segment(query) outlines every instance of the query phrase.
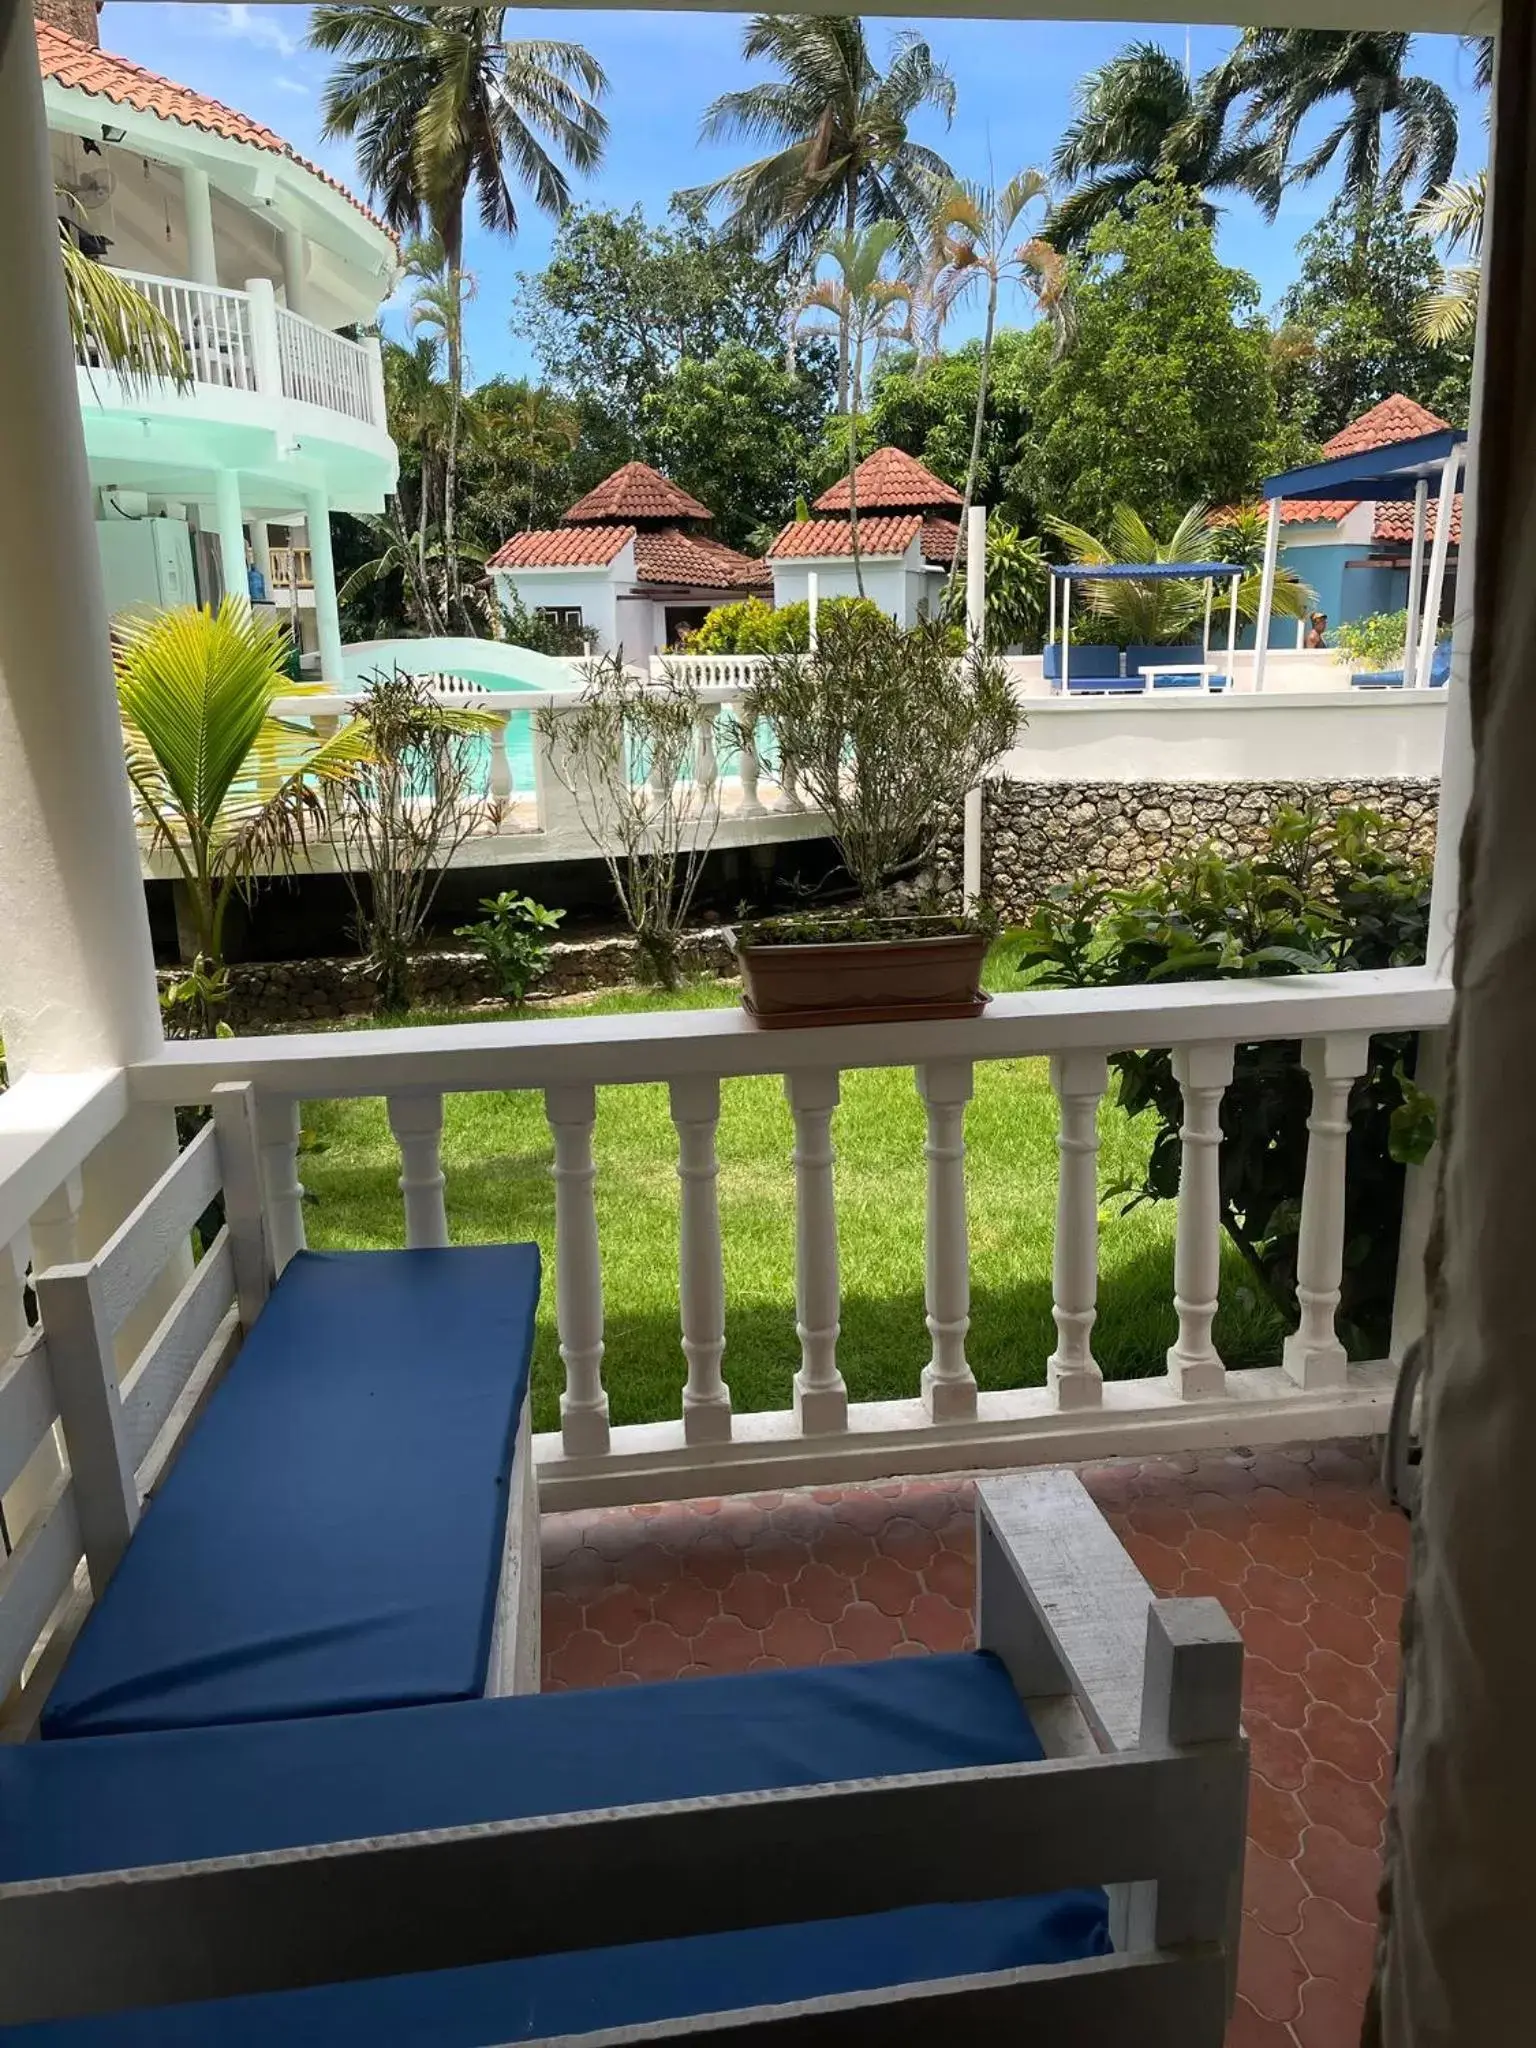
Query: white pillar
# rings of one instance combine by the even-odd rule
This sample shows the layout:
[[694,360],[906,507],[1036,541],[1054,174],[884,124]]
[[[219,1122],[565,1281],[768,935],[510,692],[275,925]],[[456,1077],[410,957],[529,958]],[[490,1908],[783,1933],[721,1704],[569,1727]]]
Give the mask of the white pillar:
[[367,369],[372,423],[381,429],[387,429],[388,417],[387,396],[383,370],[381,342],[377,335],[367,335],[362,339],[367,358]]
[[563,1451],[574,1457],[608,1452],[610,1441],[609,1406],[601,1375],[604,1352],[602,1279],[595,1201],[596,1171],[591,1143],[595,1119],[595,1089],[589,1084],[572,1083],[546,1089],[545,1108],[553,1139],[555,1198],[557,1324],[566,1380],[560,1403]]
[[731,1401],[721,1370],[725,1341],[725,1295],[717,1181],[716,1131],[720,1110],[720,1085],[717,1077],[698,1075],[670,1083],[670,1105],[679,1145],[678,1173],[681,1186],[679,1259],[682,1348],[688,1365],[683,1398],[684,1437],[687,1443],[728,1442],[731,1436]]
[[977,1412],[977,1385],[964,1348],[970,1320],[969,1253],[966,1208],[964,1118],[974,1088],[971,1062],[946,1060],[926,1063],[916,1069],[917,1087],[927,1113],[925,1272],[926,1323],[931,1339],[931,1357],[921,1376],[922,1398],[930,1418],[936,1422],[971,1419]]
[[299,1102],[294,1098],[259,1090],[255,1099],[255,1124],[271,1253],[275,1273],[280,1276],[290,1258],[307,1247],[303,1210],[304,1189],[298,1175],[298,1149],[300,1138]]
[[1422,616],[1424,552],[1427,519],[1428,480],[1421,477],[1416,481],[1408,587],[1404,663],[1405,682],[1416,673],[1416,659]]
[[449,1243],[444,1195],[445,1183],[440,1154],[444,1100],[439,1092],[386,1097],[387,1119],[400,1150],[402,1167],[398,1182],[404,1201],[406,1246],[410,1248],[442,1248]]
[[487,737],[490,750],[490,760],[487,784],[487,794],[492,801],[505,804],[511,800],[514,792],[514,783],[508,748],[508,734],[511,714],[492,711],[493,726]]
[[973,646],[983,640],[985,634],[987,510],[984,506],[971,506],[968,511],[966,536],[966,620],[967,638]]
[[189,250],[189,271],[192,280],[203,285],[217,287],[219,283],[209,180],[204,170],[188,164],[181,171]]
[[251,379],[256,390],[264,395],[276,398],[283,396],[282,360],[277,326],[275,293],[271,281],[265,278],[252,278],[245,281],[250,329]]
[[1069,686],[1070,632],[1071,577],[1062,579],[1061,609],[1060,613],[1061,635],[1060,686],[1064,695],[1068,693]]
[[1107,1083],[1107,1060],[1102,1053],[1076,1050],[1052,1056],[1051,1079],[1060,1107],[1058,1183],[1053,1268],[1053,1313],[1058,1339],[1047,1366],[1047,1383],[1059,1409],[1073,1409],[1101,1405],[1103,1375],[1091,1351],[1091,1333],[1096,1317],[1098,1270],[1097,1110]]
[[[37,48],[28,9],[0,12],[0,278],[16,317],[0,318],[0,470],[11,483],[0,495],[0,934],[0,1020],[12,1073],[116,1066],[155,1054],[163,1043],[137,845],[124,769],[91,495],[65,308],[54,195]],[[174,1157],[174,1121],[164,1110],[141,1119],[135,1200]]]
[[238,475],[234,471],[221,469],[214,473],[214,508],[225,594],[244,606],[249,605],[249,588]]
[[305,237],[300,229],[285,225],[282,235],[282,254],[284,289],[287,310],[302,317],[308,317],[307,290],[307,254]]
[[1054,642],[1056,635],[1056,594],[1057,580],[1051,573],[1048,565],[1046,572],[1048,596],[1048,627],[1045,644],[1048,646]]
[[1175,1048],[1172,1068],[1181,1088],[1184,1109],[1175,1255],[1175,1302],[1180,1333],[1167,1354],[1167,1369],[1174,1391],[1187,1398],[1219,1394],[1225,1389],[1225,1369],[1210,1334],[1218,1306],[1221,1240],[1219,1177],[1221,1100],[1233,1074],[1234,1048],[1230,1045],[1206,1044]]
[[1285,1340],[1282,1363],[1288,1376],[1305,1389],[1343,1386],[1348,1360],[1335,1328],[1343,1268],[1349,1095],[1353,1083],[1369,1065],[1369,1033],[1345,1033],[1303,1042],[1303,1061],[1311,1081],[1312,1097],[1297,1257],[1298,1330]]
[[315,610],[322,680],[339,688],[344,681],[345,673],[331,536],[329,498],[322,488],[305,492],[307,542],[310,551],[315,600]]
[[759,792],[760,764],[755,734],[743,724],[738,724],[735,734],[738,747],[738,774],[740,789],[739,816],[757,816],[764,809]]
[[1214,598],[1214,577],[1206,577],[1205,582],[1205,598],[1203,622],[1202,662],[1208,664],[1210,659],[1211,634]]
[[1424,597],[1414,686],[1421,689],[1429,688],[1447,564],[1461,451],[1458,446],[1447,459],[1442,474],[1427,586]]
[[801,1432],[814,1435],[847,1427],[847,1391],[836,1361],[840,1303],[831,1121],[841,1091],[837,1072],[800,1070],[785,1077],[785,1091],[793,1114],[796,1217],[796,1330],[801,1346],[801,1366],[794,1379],[794,1409]]
[[819,581],[818,572],[810,569],[807,573],[808,637],[808,648],[811,653],[816,652],[818,635],[819,591]]
[[1236,688],[1236,652],[1239,622],[1239,599],[1242,578],[1233,577],[1229,607],[1227,669],[1227,688],[1233,692]]
[[1283,500],[1277,496],[1268,501],[1265,543],[1254,651],[1253,688],[1257,692],[1262,691],[1267,657]]

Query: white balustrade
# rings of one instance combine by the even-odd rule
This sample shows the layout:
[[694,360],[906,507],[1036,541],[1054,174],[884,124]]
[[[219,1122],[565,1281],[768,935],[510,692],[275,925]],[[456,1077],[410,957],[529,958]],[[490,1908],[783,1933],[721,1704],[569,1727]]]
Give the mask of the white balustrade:
[[279,364],[284,395],[371,424],[383,424],[375,420],[368,351],[362,346],[279,307],[276,314]]
[[1369,1033],[1343,1033],[1303,1042],[1303,1061],[1311,1081],[1312,1100],[1297,1258],[1298,1331],[1287,1337],[1282,1354],[1285,1372],[1303,1389],[1341,1387],[1347,1376],[1347,1354],[1335,1331],[1343,1268],[1349,1097],[1353,1083],[1369,1066]]
[[725,1346],[725,1294],[717,1179],[716,1132],[720,1111],[720,1082],[713,1076],[694,1076],[671,1082],[670,1105],[679,1145],[678,1173],[681,1186],[680,1241],[680,1317],[687,1376],[683,1397],[684,1440],[690,1444],[728,1441],[732,1433],[730,1395],[720,1369]]
[[760,760],[754,735],[742,724],[737,730],[738,750],[738,778],[740,790],[739,816],[755,816],[761,814],[764,808],[759,792]]
[[389,1124],[401,1152],[402,1168],[398,1184],[404,1199],[407,1248],[445,1247],[449,1242],[440,1151],[444,1112],[441,1093],[390,1095],[386,1104]]
[[799,773],[792,758],[780,744],[780,769],[779,778],[780,788],[788,808],[797,811],[805,808],[799,792]]
[[839,1074],[834,1070],[796,1071],[786,1076],[785,1087],[795,1126],[793,1160],[796,1196],[796,1331],[801,1347],[801,1367],[794,1380],[795,1413],[803,1433],[813,1435],[847,1428],[847,1390],[835,1358],[839,1333],[840,1294],[831,1119],[840,1098]]
[[490,756],[487,785],[488,796],[495,802],[507,802],[514,794],[514,780],[508,750],[508,738],[511,713],[493,713],[494,724],[488,735]]
[[566,1382],[560,1404],[563,1446],[575,1458],[609,1450],[609,1403],[601,1378],[604,1352],[602,1278],[595,1200],[596,1169],[591,1146],[595,1117],[595,1087],[578,1083],[554,1086],[545,1090],[545,1108],[553,1139],[555,1196],[557,1322]]
[[[246,391],[257,389],[251,330],[249,302],[245,293],[131,271],[118,271],[118,275],[162,314],[181,340],[189,373],[196,383]],[[86,367],[95,367],[85,355],[80,356]]]
[[255,1100],[255,1121],[274,1270],[279,1275],[296,1252],[307,1248],[303,1210],[304,1190],[297,1171],[300,1136],[299,1102],[296,1098],[258,1090]]
[[717,707],[711,705],[701,709],[696,722],[694,781],[702,799],[708,804],[719,780],[716,738]]
[[1172,1065],[1183,1096],[1184,1114],[1181,1129],[1181,1171],[1175,1249],[1175,1307],[1179,1321],[1179,1336],[1167,1355],[1167,1371],[1175,1391],[1186,1398],[1215,1396],[1225,1391],[1225,1367],[1212,1339],[1212,1326],[1219,1303],[1221,1228],[1219,1173],[1221,1136],[1220,1106],[1233,1072],[1234,1050],[1230,1044],[1199,1044],[1175,1048]]
[[973,1068],[968,1060],[926,1062],[916,1070],[917,1088],[926,1108],[926,1205],[925,1280],[926,1323],[932,1343],[931,1357],[921,1376],[922,1399],[935,1423],[972,1419],[977,1411],[977,1386],[964,1349],[970,1321],[969,1247],[966,1212],[964,1123],[966,1107],[973,1093]]
[[1096,1408],[1102,1401],[1102,1372],[1091,1351],[1091,1334],[1095,1322],[1098,1278],[1097,1112],[1107,1084],[1107,1059],[1097,1051],[1072,1051],[1051,1056],[1051,1080],[1059,1105],[1057,1209],[1053,1261],[1053,1312],[1058,1342],[1047,1363],[1047,1383],[1060,1409]]

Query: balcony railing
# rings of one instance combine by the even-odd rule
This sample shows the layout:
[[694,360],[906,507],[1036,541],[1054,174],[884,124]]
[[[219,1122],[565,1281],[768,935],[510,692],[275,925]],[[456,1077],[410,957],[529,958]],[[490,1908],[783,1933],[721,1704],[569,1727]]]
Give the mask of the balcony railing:
[[271,574],[270,580],[273,587],[309,589],[313,587],[312,557],[309,547],[271,547],[269,553]]
[[[194,384],[285,397],[386,429],[382,376],[375,346],[352,341],[277,306],[269,280],[256,279],[239,291],[123,270],[117,274],[160,310],[180,337]],[[87,370],[102,368],[85,349],[78,359]]]

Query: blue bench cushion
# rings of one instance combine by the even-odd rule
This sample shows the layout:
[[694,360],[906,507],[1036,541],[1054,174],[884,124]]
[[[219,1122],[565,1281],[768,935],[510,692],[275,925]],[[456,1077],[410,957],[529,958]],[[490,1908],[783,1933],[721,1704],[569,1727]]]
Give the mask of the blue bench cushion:
[[[1040,1744],[1003,1668],[987,1654],[962,1655],[499,1700],[274,1725],[196,1729],[103,1742],[0,1748],[0,1880],[13,1880],[612,1805],[1038,1759]],[[1108,1952],[1107,1909],[1102,1891],[1085,1888],[1031,1899],[920,1907],[855,1919],[716,1935],[0,2031],[7,2048],[65,2044],[298,2044],[349,2042],[460,2048]]]
[[529,1369],[540,1270],[536,1246],[503,1245],[395,1252],[301,1253],[292,1260],[137,1531],[109,1587],[87,1620],[41,1718],[45,1738],[97,1736],[471,1699],[485,1684],[507,1510],[509,1470]]
[[[1074,641],[1068,649],[1068,681],[1094,678],[1102,680],[1117,678],[1121,675],[1121,652],[1118,647],[1088,643],[1079,644]],[[1043,676],[1047,681],[1059,682],[1061,675],[1061,646],[1059,638],[1049,641],[1043,651]]]

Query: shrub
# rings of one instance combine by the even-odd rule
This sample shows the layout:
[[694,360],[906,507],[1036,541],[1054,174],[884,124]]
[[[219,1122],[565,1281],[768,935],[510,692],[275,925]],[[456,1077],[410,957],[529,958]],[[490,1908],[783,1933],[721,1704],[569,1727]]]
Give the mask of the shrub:
[[[809,605],[803,600],[776,608],[760,598],[748,598],[716,607],[687,641],[688,654],[771,654],[808,651],[809,641]],[[818,627],[831,617],[843,613],[882,616],[871,600],[855,597],[839,597],[822,600],[818,609]]]
[[[1431,872],[1429,860],[1409,853],[1379,815],[1365,810],[1342,810],[1334,820],[1283,807],[1268,826],[1265,849],[1254,859],[1236,861],[1209,845],[1169,860],[1148,882],[1115,891],[1085,880],[1055,892],[1017,939],[1039,985],[1071,987],[1284,975],[1417,964],[1425,958]],[[1260,1285],[1293,1328],[1297,1322],[1296,1266],[1311,1094],[1296,1043],[1238,1046],[1233,1081],[1222,1100],[1221,1221]],[[1405,1165],[1423,1159],[1434,1141],[1434,1107],[1411,1080],[1417,1039],[1401,1032],[1372,1037],[1369,1068],[1351,1090],[1340,1334],[1353,1356],[1382,1356],[1390,1330]],[[1158,1124],[1142,1184],[1108,1190],[1137,1201],[1170,1199],[1178,1193],[1183,1105],[1167,1049],[1114,1055],[1118,1102],[1131,1116],[1152,1112]]]
[[935,620],[905,630],[870,606],[823,609],[815,654],[775,654],[745,694],[740,721],[744,733],[767,721],[786,760],[793,763],[809,803],[826,814],[848,871],[868,899],[902,868],[925,858],[965,796],[1010,745],[1020,720],[1004,665],[978,649],[955,658],[951,628]]
[[486,959],[496,976],[500,992],[508,1002],[521,1007],[532,985],[544,975],[553,934],[563,919],[564,911],[548,909],[529,897],[508,890],[479,903],[485,915],[479,922],[457,928],[454,935],[469,942]]

